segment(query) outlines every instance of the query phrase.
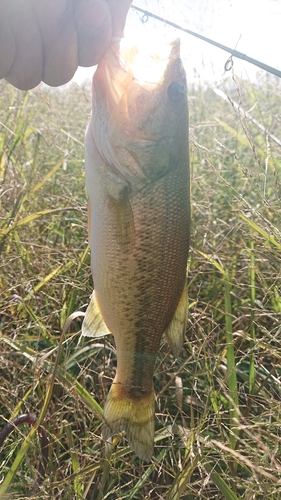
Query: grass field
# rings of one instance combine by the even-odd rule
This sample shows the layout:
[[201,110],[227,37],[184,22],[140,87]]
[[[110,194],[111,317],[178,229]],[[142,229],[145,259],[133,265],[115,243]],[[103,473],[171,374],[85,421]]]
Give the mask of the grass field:
[[281,81],[262,75],[256,85],[230,77],[220,89],[229,96],[225,101],[210,88],[199,84],[189,88],[191,137],[190,142],[192,190],[192,240],[188,269],[189,299],[189,321],[185,345],[181,357],[174,361],[167,345],[163,342],[155,367],[156,417],[155,453],[152,462],[147,464],[135,457],[122,437],[115,440],[112,452],[105,455],[100,433],[102,408],[115,371],[116,361],[113,338],[79,341],[82,317],[75,314],[68,329],[64,328],[67,318],[77,311],[85,311],[92,289],[87,241],[87,223],[83,155],[84,132],[91,110],[90,89],[71,86],[64,90],[36,89],[26,94],[0,81],[0,431],[10,419],[25,413],[34,413],[48,434],[50,449],[45,479],[37,486],[40,446],[36,429],[23,424],[9,435],[0,451],[0,499],[161,499],[170,500],[187,499],[281,499],[281,146]]

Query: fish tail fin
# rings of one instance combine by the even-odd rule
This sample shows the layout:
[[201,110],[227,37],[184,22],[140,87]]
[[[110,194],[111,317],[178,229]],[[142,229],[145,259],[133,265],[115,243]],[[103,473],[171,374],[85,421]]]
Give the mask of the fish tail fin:
[[154,431],[154,417],[155,413],[154,402],[154,394],[153,389],[144,395],[137,397],[128,396],[121,384],[113,383],[111,387],[105,404],[104,413],[104,417],[105,423],[103,424],[102,433],[104,439],[108,440],[112,435],[124,430],[130,447],[140,458],[146,461],[150,461],[153,453]]

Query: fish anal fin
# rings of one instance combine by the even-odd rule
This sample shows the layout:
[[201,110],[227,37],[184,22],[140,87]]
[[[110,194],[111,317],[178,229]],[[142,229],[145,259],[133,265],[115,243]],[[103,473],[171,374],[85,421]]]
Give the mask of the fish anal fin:
[[187,287],[187,283],[185,282],[184,288],[179,302],[175,313],[171,322],[166,330],[164,334],[169,345],[172,351],[174,357],[177,357],[180,353],[182,349],[183,345],[186,328],[187,323],[188,303]]
[[120,391],[120,384],[113,383],[108,394],[104,410],[104,423],[102,429],[103,439],[108,440],[111,436],[125,430],[130,448],[136,453],[138,457],[146,461],[150,461],[153,453],[154,433],[154,416],[155,412],[154,401],[154,394],[153,389],[142,397],[134,398],[127,396],[124,392]]
[[85,315],[82,326],[82,335],[92,337],[102,337],[106,335],[111,333],[107,327],[102,317],[96,298],[95,292],[93,292],[92,296]]

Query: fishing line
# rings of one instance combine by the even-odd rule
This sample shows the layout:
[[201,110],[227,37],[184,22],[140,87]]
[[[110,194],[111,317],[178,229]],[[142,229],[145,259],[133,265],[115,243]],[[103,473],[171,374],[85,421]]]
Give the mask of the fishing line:
[[280,78],[281,78],[281,71],[266,64],[250,57],[245,54],[238,51],[230,48],[206,37],[197,33],[182,27],[168,20],[150,12],[134,5],[130,6],[135,10],[143,13],[142,22],[146,23],[149,17],[153,18],[174,28],[196,37],[225,51],[231,54],[231,55],[227,60],[224,67],[225,71],[231,70],[233,66],[233,61],[232,57],[236,57],[254,65]]

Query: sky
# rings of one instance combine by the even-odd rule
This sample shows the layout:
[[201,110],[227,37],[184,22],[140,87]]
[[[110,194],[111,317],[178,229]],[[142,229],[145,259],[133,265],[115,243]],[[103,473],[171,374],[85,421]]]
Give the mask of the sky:
[[[183,27],[199,33],[220,43],[276,68],[281,70],[280,48],[281,44],[281,0],[138,0],[134,0],[133,4],[154,13]],[[142,14],[130,9],[126,24],[125,37],[136,43],[140,40],[147,40],[152,47],[156,39],[170,41],[178,37],[181,39],[181,54],[186,70],[189,82],[196,81],[199,77],[201,81],[216,82],[227,76],[224,69],[224,65],[230,54],[208,44],[180,31],[176,30],[150,18],[142,23]],[[254,80],[259,69],[234,57],[234,70],[237,75]],[[74,76],[74,81],[80,83],[86,78],[91,78],[94,68],[80,68]]]

